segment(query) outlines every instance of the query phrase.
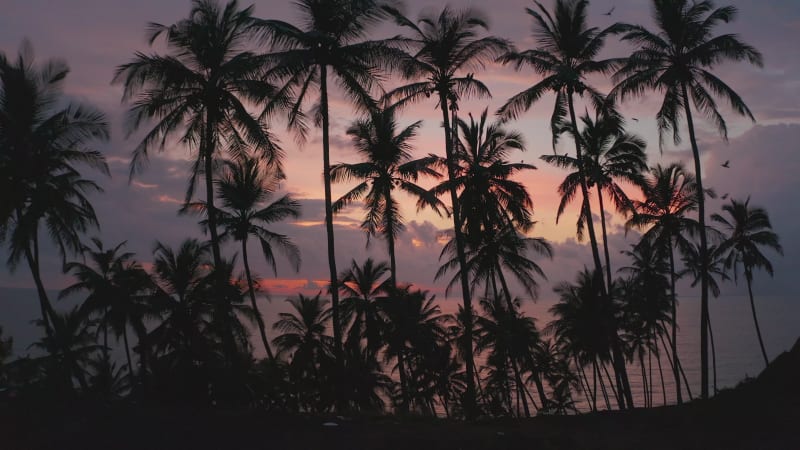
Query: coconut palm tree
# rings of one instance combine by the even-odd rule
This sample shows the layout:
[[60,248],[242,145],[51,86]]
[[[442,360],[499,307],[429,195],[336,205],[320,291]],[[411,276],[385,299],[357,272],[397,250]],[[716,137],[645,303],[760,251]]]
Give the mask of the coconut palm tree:
[[194,148],[197,155],[193,165],[186,196],[187,202],[191,199],[198,177],[204,177],[212,253],[216,266],[221,262],[214,195],[214,160],[224,151],[237,156],[250,148],[270,161],[277,162],[281,152],[264,124],[245,107],[245,103],[263,105],[281,94],[263,78],[264,62],[260,55],[244,49],[257,33],[251,7],[240,9],[236,0],[231,0],[223,7],[213,0],[193,0],[190,16],[171,25],[151,23],[148,28],[148,40],[151,45],[160,38],[164,37],[169,53],[165,55],[137,53],[132,61],[117,67],[114,82],[124,85],[123,100],[133,103],[129,113],[132,133],[153,118],[156,122],[135,149],[130,165],[131,178],[146,168],[150,150],[163,150],[170,138],[177,138],[181,144]]
[[[282,333],[272,341],[278,350],[278,358],[290,352],[291,358],[289,370],[295,380],[311,379],[315,385],[310,386],[318,391],[321,387],[322,378],[321,367],[326,364],[326,360],[331,358],[334,344],[330,336],[326,335],[327,325],[331,318],[331,310],[327,308],[328,300],[321,298],[321,294],[311,297],[307,297],[300,293],[298,296],[287,299],[293,311],[279,314],[279,319],[272,328]],[[309,408],[318,401],[313,398],[314,392],[304,392],[300,390],[297,394],[302,404]]]
[[340,274],[340,288],[344,296],[342,300],[342,308],[345,313],[344,316],[352,319],[345,343],[347,347],[360,347],[362,339],[366,339],[366,347],[374,355],[383,343],[381,334],[382,324],[376,300],[390,291],[393,285],[391,276],[383,278],[390,270],[387,264],[383,262],[377,263],[369,257],[361,266],[353,259],[350,268]]
[[115,333],[117,338],[123,337],[129,380],[133,382],[133,370],[128,333],[128,328],[133,328],[140,338],[146,334],[145,319],[149,314],[147,302],[154,287],[152,281],[140,264],[133,260],[134,254],[129,252],[122,252],[125,241],[112,248],[106,249],[100,239],[92,238],[93,248],[85,247],[83,254],[93,263],[71,262],[64,265],[64,271],[73,275],[78,280],[60,292],[59,299],[85,291],[88,295],[81,304],[80,311],[85,317],[98,316],[103,335],[104,352],[107,358],[108,341],[107,334],[109,326]]
[[62,84],[69,71],[64,61],[52,60],[44,64],[36,64],[30,44],[24,41],[17,57],[12,60],[0,52],[0,177],[4,194],[0,206],[0,244],[8,244],[8,266],[13,272],[23,259],[27,262],[38,293],[42,324],[48,336],[52,337],[55,312],[49,299],[42,278],[40,263],[40,228],[44,227],[63,258],[81,252],[81,234],[99,225],[88,195],[103,191],[96,182],[82,177],[79,167],[84,165],[105,174],[109,173],[104,156],[90,146],[94,142],[107,140],[109,136],[108,125],[103,114],[89,106],[63,99]]
[[[723,62],[747,61],[759,67],[763,65],[761,54],[734,34],[714,35],[716,28],[735,19],[739,10],[733,6],[716,7],[712,0],[653,0],[653,13],[657,29],[652,31],[640,25],[619,25],[619,31],[623,33],[622,39],[638,47],[613,77],[616,86],[610,94],[621,101],[654,90],[663,95],[663,102],[656,116],[662,144],[665,136],[671,133],[676,145],[680,142],[680,122],[685,114],[694,161],[694,170],[699,192],[704,192],[700,157],[691,105],[693,103],[697,112],[710,120],[727,141],[727,125],[719,111],[715,97],[726,99],[735,112],[755,120],[749,108],[735,91],[713,73],[713,69]],[[708,351],[706,326],[708,313],[708,277],[703,275],[701,281],[701,397],[708,398]],[[708,259],[708,245],[706,233],[705,200],[702,194],[698,199],[700,249],[701,259]]]
[[680,372],[680,364],[677,352],[677,297],[675,287],[677,276],[675,265],[675,249],[685,256],[691,251],[692,245],[690,238],[699,234],[699,223],[688,215],[698,209],[699,188],[693,175],[686,172],[682,164],[674,164],[664,167],[659,164],[650,169],[650,173],[644,177],[642,188],[645,199],[634,201],[634,215],[626,222],[626,226],[646,230],[641,239],[642,244],[666,255],[669,261],[670,285],[672,300],[672,314],[671,350],[677,402],[682,403]]
[[423,410],[429,409],[428,396],[432,392],[426,392],[429,382],[433,382],[426,368],[430,357],[434,356],[445,341],[446,331],[444,324],[447,318],[435,303],[435,296],[430,296],[426,291],[414,290],[408,285],[377,299],[384,325],[385,347],[383,351],[386,364],[395,358],[401,379],[402,398],[410,403],[402,405],[403,409],[414,406]]
[[[565,118],[569,115],[567,122],[574,131],[578,129],[574,106],[574,96],[586,97],[598,110],[606,108],[604,97],[586,82],[586,77],[596,74],[609,74],[616,66],[619,61],[611,59],[597,61],[595,59],[604,46],[605,40],[614,30],[613,26],[602,30],[588,26],[587,19],[588,0],[556,0],[553,12],[549,11],[540,2],[534,2],[538,9],[525,8],[534,21],[534,37],[539,48],[522,51],[509,51],[499,59],[505,64],[513,64],[517,71],[529,65],[542,78],[533,86],[513,96],[497,112],[502,120],[515,119],[528,110],[547,92],[555,92],[556,100],[551,120],[554,146]],[[602,269],[589,202],[588,183],[585,172],[584,149],[577,134],[573,132],[579,173],[578,180],[582,195],[581,217],[585,217],[590,239],[596,271],[601,275]]]
[[[610,286],[612,282],[604,200],[604,194],[611,199],[617,211],[625,215],[632,211],[632,203],[618,181],[622,181],[637,185],[641,184],[641,173],[647,169],[645,149],[646,144],[641,137],[626,132],[620,125],[618,116],[598,111],[593,119],[587,114],[581,117],[583,127],[578,137],[584,147],[584,168],[583,172],[588,179],[587,184],[589,188],[595,187],[597,192],[607,275],[606,283]],[[580,187],[579,159],[566,155],[552,155],[542,155],[541,159],[555,166],[572,170],[559,187],[561,197],[556,220],[562,215],[566,207],[576,196]],[[588,218],[583,214],[579,215],[577,235],[581,239]],[[572,133],[571,127],[566,127],[567,132]]]
[[[243,264],[248,286],[248,292],[263,344],[268,358],[273,359],[273,354],[266,336],[265,325],[256,301],[257,286],[250,268],[247,246],[251,236],[257,239],[266,262],[272,271],[277,276],[276,249],[284,255],[295,271],[299,271],[301,260],[299,249],[292,242],[288,236],[269,230],[267,226],[289,218],[298,218],[300,214],[300,204],[289,195],[285,195],[265,205],[277,191],[283,176],[275,165],[260,166],[258,160],[245,156],[240,159],[223,161],[220,179],[216,181],[217,194],[221,203],[217,211],[219,224],[223,231],[220,235],[220,239],[231,238],[241,243]],[[183,211],[207,213],[208,208],[204,202],[187,204]]]
[[436,170],[440,164],[439,158],[433,155],[413,160],[411,142],[423,122],[418,121],[400,130],[395,115],[395,109],[390,106],[370,113],[368,118],[355,121],[347,131],[356,149],[363,158],[363,162],[350,164],[344,163],[336,164],[331,169],[331,181],[335,183],[354,179],[362,181],[332,204],[334,214],[355,201],[363,199],[366,216],[360,227],[367,233],[368,241],[370,236],[381,235],[387,242],[390,264],[391,282],[395,288],[397,284],[397,269],[395,255],[395,239],[404,228],[403,217],[399,210],[399,204],[392,194],[397,189],[417,199],[418,209],[424,206],[430,206],[438,213],[441,206],[438,200],[416,183],[421,175],[437,179],[442,175]]
[[762,252],[761,248],[768,248],[782,255],[783,251],[777,234],[772,231],[772,227],[766,210],[760,207],[749,206],[749,196],[745,201],[731,199],[729,203],[723,205],[723,212],[727,213],[727,217],[717,213],[711,216],[712,221],[719,223],[728,234],[727,238],[719,245],[718,251],[725,259],[725,267],[733,271],[735,279],[741,267],[744,273],[747,284],[752,314],[765,366],[769,363],[757,318],[752,289],[753,275],[754,269],[764,269],[771,277],[774,272],[772,264]]
[[[386,7],[397,24],[408,29],[412,36],[404,39],[411,49],[411,54],[402,60],[401,75],[411,83],[398,88],[386,95],[402,105],[435,96],[443,119],[448,180],[456,179],[457,158],[455,154],[456,140],[454,131],[459,100],[470,96],[490,97],[490,90],[469,71],[480,70],[510,47],[507,41],[491,36],[481,36],[482,32],[488,31],[488,23],[483,14],[473,9],[455,11],[445,6],[438,15],[424,14],[415,22],[394,8]],[[467,320],[464,324],[466,342],[472,342],[472,317],[473,313],[467,272],[463,268],[467,265],[462,225],[463,219],[456,209],[458,202],[456,189],[450,189],[450,201],[454,211],[452,215],[457,257],[461,268],[461,289],[464,309]],[[467,368],[467,381],[465,406],[467,417],[475,417],[476,411],[472,348],[468,347],[464,355]]]
[[[559,302],[549,309],[554,318],[545,328],[545,333],[553,335],[556,343],[563,353],[575,358],[581,365],[592,364],[595,383],[594,393],[598,392],[596,386],[597,376],[602,381],[601,367],[612,359],[612,340],[619,340],[618,331],[618,305],[614,302],[605,302],[597,301],[598,283],[603,283],[602,276],[598,278],[591,270],[585,269],[577,275],[575,284],[563,282],[555,286],[554,291],[559,297]],[[618,396],[619,406],[623,409],[625,404],[623,396]]]
[[[514,65],[517,70],[529,65],[542,78],[533,86],[513,96],[497,111],[502,120],[515,119],[526,111],[547,92],[556,93],[556,99],[551,121],[554,146],[558,137],[558,131],[567,116],[572,130],[578,129],[574,105],[574,96],[586,97],[596,110],[605,110],[610,108],[604,96],[587,83],[587,76],[608,74],[616,68],[619,62],[615,59],[596,60],[608,36],[617,30],[615,25],[602,30],[588,26],[587,19],[588,0],[556,0],[553,11],[548,11],[540,2],[535,2],[538,9],[526,8],[526,12],[534,19],[534,36],[539,48],[522,51],[509,51],[500,58],[501,62]],[[602,278],[602,265],[589,202],[588,182],[585,173],[584,150],[577,133],[573,133],[579,174],[578,179],[582,195],[581,218],[585,216],[596,274]],[[615,339],[612,343],[614,367],[619,389],[628,403],[633,404],[622,354]],[[602,282],[597,284],[599,296],[608,296],[611,288]]]
[[376,105],[369,93],[377,88],[380,80],[378,68],[396,63],[397,58],[392,56],[397,53],[383,41],[365,40],[369,28],[384,18],[385,14],[378,0],[300,0],[295,4],[301,14],[302,28],[280,20],[259,20],[260,29],[274,48],[269,60],[275,63],[270,73],[283,83],[282,92],[290,93],[294,98],[290,103],[288,121],[290,126],[297,130],[302,140],[307,132],[302,107],[309,99],[314,90],[319,91],[319,103],[315,108],[315,120],[322,128],[323,175],[325,198],[325,217],[331,297],[333,313],[334,351],[339,354],[342,344],[333,222],[333,203],[331,189],[329,90],[329,77],[335,78],[346,96],[360,109],[374,110]]
[[[250,149],[274,164],[279,164],[281,152],[263,121],[253,114],[246,105],[266,106],[263,113],[270,112],[269,105],[283,105],[288,99],[264,78],[266,66],[262,56],[245,49],[257,35],[252,6],[240,10],[236,0],[231,0],[223,6],[212,0],[193,0],[189,16],[171,25],[151,23],[148,30],[148,40],[151,45],[160,38],[166,40],[167,55],[137,53],[132,61],[117,68],[113,82],[124,84],[123,100],[133,104],[129,112],[130,134],[155,118],[155,123],[134,150],[130,166],[130,177],[146,169],[149,154],[154,148],[162,151],[172,138],[196,152],[186,194],[186,203],[191,200],[199,177],[204,178],[209,232],[214,266],[222,267],[218,227],[218,214],[214,200],[215,161],[223,151],[236,157]],[[228,356],[235,354],[233,336],[225,336]],[[231,307],[219,301],[220,316],[226,315]],[[226,280],[218,280],[218,289],[225,290]]]

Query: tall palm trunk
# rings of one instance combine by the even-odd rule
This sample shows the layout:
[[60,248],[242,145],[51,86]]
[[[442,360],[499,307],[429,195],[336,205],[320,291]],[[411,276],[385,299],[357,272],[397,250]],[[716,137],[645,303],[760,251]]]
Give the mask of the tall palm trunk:
[[388,216],[387,221],[390,225],[386,232],[386,237],[389,257],[390,259],[390,274],[391,280],[390,282],[393,289],[397,290],[396,256],[395,253],[394,226],[393,228],[394,218],[392,212],[391,204],[392,200],[391,195],[391,187],[387,184],[384,194],[387,203],[386,208],[387,214]]
[[661,389],[663,400],[663,405],[666,406],[667,402],[665,384],[661,361],[660,357],[660,353],[657,348],[657,341],[656,344],[656,357],[657,365],[659,372],[659,376],[661,384]]
[[748,268],[745,273],[747,284],[748,290],[751,309],[752,314],[761,350],[763,358],[764,358],[765,366],[769,366],[769,361],[767,355],[764,344],[757,317],[752,289],[752,273]]
[[708,326],[710,342],[712,362],[713,374],[713,391],[715,396],[718,392],[717,385],[717,376],[716,353],[713,332],[713,328],[710,321],[710,313],[709,318]]
[[669,255],[671,291],[671,303],[672,329],[671,350],[673,363],[672,365],[676,389],[676,400],[678,404],[682,404],[681,382],[680,373],[680,364],[677,351],[677,311],[676,278],[675,270],[674,253],[672,249],[672,238],[670,235],[669,242],[669,247],[667,251]]
[[467,269],[464,238],[461,227],[462,223],[458,209],[458,198],[456,188],[452,183],[456,178],[456,162],[454,153],[455,137],[448,114],[449,104],[445,91],[439,91],[440,108],[442,111],[444,128],[446,137],[445,144],[448,178],[451,183],[450,193],[457,254],[460,268],[460,278],[464,313],[465,317],[464,332],[466,343],[464,356],[466,368],[466,388],[464,405],[465,413],[468,419],[474,418],[477,413],[474,378],[473,331],[473,314]]
[[405,365],[405,356],[402,348],[398,353],[397,360],[398,358],[398,368],[400,380],[401,395],[402,399],[401,411],[405,413],[409,411],[411,401],[408,389],[408,378]]
[[646,374],[644,358],[644,354],[640,352],[639,356],[642,380],[643,405],[646,409],[648,406],[648,379]]
[[600,210],[601,226],[606,266],[607,284],[609,290],[611,289],[612,283],[612,271],[610,261],[610,255],[609,251],[605,215],[604,203],[602,194],[602,190],[598,184],[597,189]]
[[[222,262],[217,225],[217,213],[214,201],[214,174],[213,167],[214,147],[213,118],[210,108],[206,108],[206,114],[205,133],[202,148],[204,163],[204,174],[206,193],[206,201],[209,233],[211,239],[212,253],[215,270],[221,268]],[[226,361],[231,368],[237,366],[237,351],[233,335],[233,331],[226,322],[217,323],[222,340]],[[218,292],[217,305],[217,320],[230,316],[231,308],[228,299],[221,295],[224,290],[224,284],[228,282],[219,276],[215,276],[215,284]]]
[[[610,285],[606,287],[602,277],[602,265],[599,254],[597,239],[595,234],[589,201],[588,188],[584,171],[582,152],[580,142],[577,136],[577,121],[574,108],[572,91],[568,95],[568,104],[571,122],[574,132],[574,138],[579,175],[583,200],[581,213],[586,212],[586,226],[589,233],[591,248],[595,266],[595,276],[599,278],[599,283],[601,287],[600,298],[604,301],[610,301]],[[614,330],[614,337],[611,341],[613,365],[618,386],[621,396],[629,406],[633,407],[633,402],[622,352]],[[621,409],[625,409],[625,405],[621,405]]]
[[702,182],[700,156],[695,134],[693,119],[686,84],[682,83],[682,89],[683,103],[685,111],[694,161],[696,179],[698,195],[698,210],[700,234],[701,300],[701,336],[700,340],[701,350],[701,399],[708,399],[709,370],[708,363],[708,330],[707,326],[708,320],[708,275],[707,271],[708,249],[705,220],[705,193]]
[[329,133],[329,118],[327,76],[327,66],[320,63],[320,113],[322,117],[323,170],[325,205],[325,221],[327,236],[327,245],[330,280],[330,292],[332,299],[332,306],[334,341],[334,349],[338,366],[342,366],[342,335],[336,262],[332,207],[330,150]]
[[574,357],[576,368],[579,372],[579,377],[582,383],[582,387],[583,389],[585,384],[584,396],[589,407],[592,412],[596,411],[596,404],[591,401],[592,399],[593,393],[590,386],[588,378],[586,375],[583,365],[580,364],[577,357]]
[[38,230],[33,233],[32,245],[25,245],[25,252],[26,258],[37,290],[42,318],[42,322],[44,326],[47,337],[52,339],[54,334],[54,325],[56,327],[55,312],[49,299],[41,278],[39,262],[38,241]]
[[127,328],[127,324],[123,324],[123,339],[125,348],[127,364],[128,364],[128,372],[131,384],[134,380],[132,360],[130,353],[130,348],[128,338]]
[[248,284],[248,289],[252,307],[255,313],[256,319],[263,345],[269,360],[273,360],[274,356],[271,350],[266,334],[264,321],[256,301],[255,291],[248,259],[247,246],[247,238],[242,241],[242,257]]

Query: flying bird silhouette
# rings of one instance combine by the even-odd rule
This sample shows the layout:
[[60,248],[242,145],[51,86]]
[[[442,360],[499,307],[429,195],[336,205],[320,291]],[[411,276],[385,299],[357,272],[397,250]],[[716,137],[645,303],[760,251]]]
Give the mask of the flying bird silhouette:
[[728,168],[730,168],[730,162],[731,161],[727,160],[722,164],[721,163],[721,167]]
[[725,193],[725,194],[721,196],[722,201],[723,200],[726,200],[728,198],[729,194],[730,193]]
[[602,15],[608,16],[611,16],[615,9],[615,6],[611,6],[613,7],[606,13]]
[[636,122],[640,121],[639,120],[638,118],[632,117],[631,119]]

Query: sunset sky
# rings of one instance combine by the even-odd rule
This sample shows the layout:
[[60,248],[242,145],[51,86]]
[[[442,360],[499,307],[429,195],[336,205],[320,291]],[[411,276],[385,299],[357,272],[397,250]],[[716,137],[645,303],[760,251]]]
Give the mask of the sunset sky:
[[[115,67],[131,60],[135,51],[149,51],[144,33],[147,22],[171,24],[189,14],[189,0],[74,0],[58,2],[39,0],[3,0],[0,18],[0,51],[13,56],[24,38],[30,39],[39,62],[55,57],[64,58],[72,69],[64,88],[71,99],[93,104],[106,113],[112,126],[112,140],[101,146],[111,167],[112,178],[99,180],[107,192],[92,198],[102,226],[98,234],[109,246],[127,239],[129,248],[146,264],[156,240],[175,246],[186,236],[201,236],[195,218],[175,215],[184,195],[189,166],[190,149],[173,147],[152,156],[149,169],[128,184],[129,157],[141,133],[126,139],[123,123],[126,106],[120,103],[122,87],[110,84]],[[776,259],[775,281],[761,284],[759,291],[786,295],[800,248],[800,201],[800,22],[800,3],[796,0],[727,0],[739,8],[740,17],[717,33],[737,33],[764,54],[764,69],[743,64],[717,67],[716,73],[743,96],[757,119],[757,124],[732,115],[726,104],[721,111],[729,119],[730,141],[727,145],[704,121],[698,127],[707,186],[738,199],[751,195],[753,204],[766,207],[783,242],[786,257]],[[267,283],[274,294],[287,294],[305,288],[315,291],[327,276],[322,200],[322,167],[320,133],[315,129],[305,146],[299,147],[280,121],[273,126],[286,153],[287,180],[282,188],[303,201],[303,219],[275,227],[290,236],[302,249],[303,265],[300,274],[292,274],[288,264],[281,265],[277,280]],[[534,199],[537,226],[532,234],[550,239],[555,245],[555,261],[542,263],[551,281],[570,279],[590,259],[587,247],[574,241],[577,204],[556,224],[557,186],[566,173],[542,163],[538,156],[552,152],[549,122],[554,98],[547,97],[507,128],[521,131],[526,138],[527,152],[513,155],[511,159],[534,163],[539,169],[521,177]],[[441,245],[439,235],[451,222],[428,211],[417,213],[411,201],[405,201],[403,213],[408,227],[398,243],[398,278],[432,289]],[[660,154],[654,118],[660,99],[655,95],[624,104],[622,110],[629,119],[629,130],[646,137],[651,164],[691,159],[688,145],[668,146]],[[493,98],[463,102],[460,113],[478,115],[487,106],[492,113],[512,95],[539,80],[531,71],[516,72],[498,65],[474,75],[492,89]],[[533,2],[521,0],[499,0],[487,8],[492,34],[511,40],[519,49],[534,47],[530,19],[523,10]],[[343,270],[353,257],[360,261],[366,254],[385,259],[384,241],[375,240],[367,251],[364,233],[357,229],[362,210],[355,206],[335,220],[338,267]],[[593,0],[590,7],[590,24],[602,28],[617,21],[643,24],[652,29],[648,2],[640,0]],[[440,114],[432,100],[403,111],[402,123],[424,120],[424,126],[416,142],[417,154],[444,153]],[[343,96],[332,93],[332,162],[356,162],[358,158],[344,132],[355,115]],[[291,1],[256,1],[255,16],[298,22]],[[61,260],[49,245],[42,260],[48,288],[62,288],[69,278],[61,273]],[[631,233],[626,237],[620,219],[612,217],[610,242],[614,257],[636,239]],[[29,273],[21,268],[15,275],[0,269],[0,287],[32,287]],[[405,1],[406,14],[415,18],[423,8],[439,8],[439,2],[424,0]],[[626,56],[632,49],[611,37],[602,56]],[[387,22],[372,33],[375,37],[393,35],[404,31]],[[259,258],[251,257],[257,273],[266,278],[273,277]],[[452,7],[481,6],[486,2],[450,1]],[[594,85],[606,93],[611,88],[609,80],[597,79]],[[335,198],[353,185],[334,185]],[[718,211],[721,200],[710,201],[710,212]],[[563,151],[575,152],[566,140]],[[386,87],[396,86],[400,80],[391,79]],[[730,159],[730,169],[719,166]],[[230,245],[228,256],[237,250]],[[614,7],[612,16],[603,15]],[[3,248],[0,258],[8,256]]]

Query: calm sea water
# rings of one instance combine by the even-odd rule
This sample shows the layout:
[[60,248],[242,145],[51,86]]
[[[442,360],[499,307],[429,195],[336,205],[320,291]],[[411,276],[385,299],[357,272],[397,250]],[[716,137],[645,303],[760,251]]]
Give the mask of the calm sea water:
[[[760,352],[747,296],[726,296],[711,301],[710,308],[713,334],[716,342],[717,382],[718,388],[732,387],[748,376],[756,376],[763,368],[763,362]],[[800,335],[800,304],[795,297],[757,296],[756,301],[757,311],[768,354],[770,359],[791,348]],[[39,337],[41,331],[31,322],[39,316],[36,292],[31,289],[0,288],[0,324],[6,336],[14,336],[14,354],[21,355],[31,352],[27,347]],[[698,297],[681,297],[678,312],[679,331],[678,336],[679,355],[693,394],[698,395],[700,382],[699,359],[699,331],[700,303]],[[541,329],[551,318],[548,309],[555,303],[555,298],[544,298],[536,302],[528,302],[523,305],[524,313],[537,319],[537,324]],[[261,299],[260,306],[267,324],[275,322],[280,312],[289,311],[284,297],[271,300]],[[628,369],[636,404],[642,405],[642,381],[640,367],[633,364]],[[675,395],[668,361],[662,358],[667,398],[668,402],[675,402]],[[655,405],[661,405],[663,397],[655,359],[653,360],[653,400]],[[459,303],[456,299],[442,299],[438,303],[444,313],[456,312]],[[255,334],[254,344],[257,356],[263,356],[260,341]],[[68,308],[76,303],[68,299],[58,303],[59,308]],[[578,405],[585,409],[585,404],[581,401]],[[272,331],[268,329],[268,335],[273,338]]]

